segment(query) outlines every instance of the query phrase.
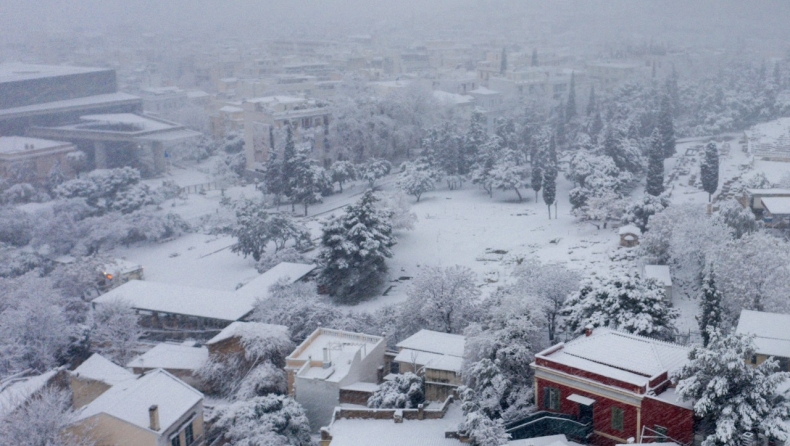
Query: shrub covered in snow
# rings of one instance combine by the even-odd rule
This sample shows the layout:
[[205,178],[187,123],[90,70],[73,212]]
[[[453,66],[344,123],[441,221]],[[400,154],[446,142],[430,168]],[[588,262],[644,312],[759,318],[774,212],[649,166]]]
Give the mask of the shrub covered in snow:
[[424,379],[414,373],[408,372],[409,373],[395,375],[392,379],[384,382],[380,384],[379,389],[367,400],[367,406],[371,408],[416,408],[425,401],[424,388]]
[[224,438],[236,446],[312,446],[309,423],[302,406],[292,399],[281,395],[267,395],[253,398],[248,400],[238,401],[219,409],[213,429],[219,430]]
[[137,210],[146,205],[156,203],[158,199],[157,194],[153,193],[148,186],[140,183],[141,177],[138,170],[128,167],[115,169],[95,170],[82,177],[65,182],[55,189],[56,195],[61,198],[83,198],[88,205],[94,209],[97,214],[113,211],[118,211],[122,213],[130,213]]
[[136,355],[135,349],[143,332],[138,323],[139,317],[136,312],[128,303],[121,300],[98,305],[93,314],[90,336],[92,349],[119,365],[124,366]]

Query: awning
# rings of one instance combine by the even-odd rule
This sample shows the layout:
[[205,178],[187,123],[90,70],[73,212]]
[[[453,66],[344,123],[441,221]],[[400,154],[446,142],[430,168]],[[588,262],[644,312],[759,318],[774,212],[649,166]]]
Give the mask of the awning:
[[583,405],[588,406],[592,405],[596,401],[593,399],[589,398],[576,394],[571,394],[571,395],[567,397],[567,400],[575,402]]

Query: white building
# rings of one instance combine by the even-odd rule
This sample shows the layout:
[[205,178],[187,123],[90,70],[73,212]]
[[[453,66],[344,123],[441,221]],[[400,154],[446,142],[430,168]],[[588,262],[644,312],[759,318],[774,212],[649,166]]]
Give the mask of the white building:
[[643,272],[643,277],[650,279],[654,279],[658,284],[664,288],[665,294],[665,299],[669,302],[673,302],[673,285],[669,266],[665,265],[644,265]]
[[289,393],[304,407],[313,430],[317,431],[321,426],[325,426],[331,421],[334,408],[340,404],[340,388],[359,382],[376,383],[380,381],[383,371],[386,343],[383,337],[330,329],[320,328],[315,331],[286,358],[286,371],[288,375]]

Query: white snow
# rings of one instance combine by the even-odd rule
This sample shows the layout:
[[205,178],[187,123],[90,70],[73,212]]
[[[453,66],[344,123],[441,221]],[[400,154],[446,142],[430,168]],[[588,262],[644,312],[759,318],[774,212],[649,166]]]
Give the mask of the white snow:
[[212,345],[231,338],[236,337],[243,338],[257,336],[266,336],[273,331],[279,331],[287,335],[288,328],[281,325],[276,325],[253,322],[242,322],[238,321],[232,323],[226,327],[219,333],[208,341],[205,345]]
[[424,329],[398,343],[395,347],[406,349],[459,357],[463,357],[465,344],[465,336],[439,332]]
[[790,197],[765,197],[761,199],[762,204],[767,211],[774,215],[790,215]]
[[637,235],[641,235],[641,231],[638,227],[631,225],[626,225],[621,227],[620,226],[619,231],[618,230],[619,235],[633,234]]
[[644,265],[644,274],[645,278],[651,278],[656,280],[660,284],[666,286],[672,286],[672,281],[669,266],[665,265]]
[[289,279],[289,283],[293,283],[298,281],[318,267],[314,264],[302,264],[286,262],[282,262],[262,274],[249,282],[237,290],[235,294],[247,297],[264,299],[268,297],[269,288],[282,279]]
[[301,377],[324,380],[332,382],[340,382],[349,372],[351,364],[355,356],[359,354],[360,360],[364,359],[369,353],[374,351],[384,341],[382,337],[323,328],[319,328],[301,344],[285,360],[289,362],[297,361],[306,363],[310,361],[323,361],[325,352],[331,364],[330,368],[314,367],[302,368],[297,375]]
[[39,375],[32,377],[23,378],[17,381],[10,382],[7,386],[0,387],[0,420],[11,414],[29,398],[44,388],[54,376],[58,373],[59,369],[54,369]]
[[167,431],[174,423],[203,399],[203,395],[193,388],[164,370],[158,369],[142,375],[136,379],[125,381],[110,388],[78,412],[78,420],[83,420],[99,414],[103,413],[127,422],[144,429],[149,430],[149,408],[154,405],[158,406],[159,417],[161,429],[156,433]]
[[790,315],[755,311],[751,310],[742,310],[736,330],[737,334],[751,334],[755,335],[754,343],[756,348],[756,352],[760,354],[790,358],[790,333],[787,328],[790,327]]
[[135,378],[135,375],[129,371],[115,364],[97,353],[95,353],[70,373],[76,377],[85,378],[103,382],[111,386],[118,384],[126,380]]
[[562,434],[554,435],[540,437],[536,437],[528,439],[514,440],[508,442],[507,446],[580,446],[579,444],[568,440],[566,436]]
[[168,370],[184,370],[193,371],[201,367],[208,359],[208,349],[204,346],[197,347],[189,345],[166,343],[159,343],[150,350],[134,359],[127,364],[127,368],[138,368],[151,369],[160,368]]
[[448,371],[461,372],[463,363],[463,357],[459,356],[453,356],[435,353],[431,353],[404,348],[403,347],[393,361],[400,362],[417,364],[429,369]]

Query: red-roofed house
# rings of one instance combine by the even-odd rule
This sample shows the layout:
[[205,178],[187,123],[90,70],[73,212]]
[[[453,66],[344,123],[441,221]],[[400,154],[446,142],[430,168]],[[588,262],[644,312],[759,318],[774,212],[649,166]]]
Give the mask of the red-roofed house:
[[566,343],[560,343],[539,353],[531,366],[535,371],[535,386],[536,404],[541,411],[560,414],[585,425],[591,424],[590,443],[601,446],[627,442],[630,437],[637,443],[645,441],[672,441],[682,444],[691,444],[694,438],[695,421],[691,403],[679,401],[668,376],[686,363],[689,349],[679,345],[603,328],[588,331],[585,335]]

